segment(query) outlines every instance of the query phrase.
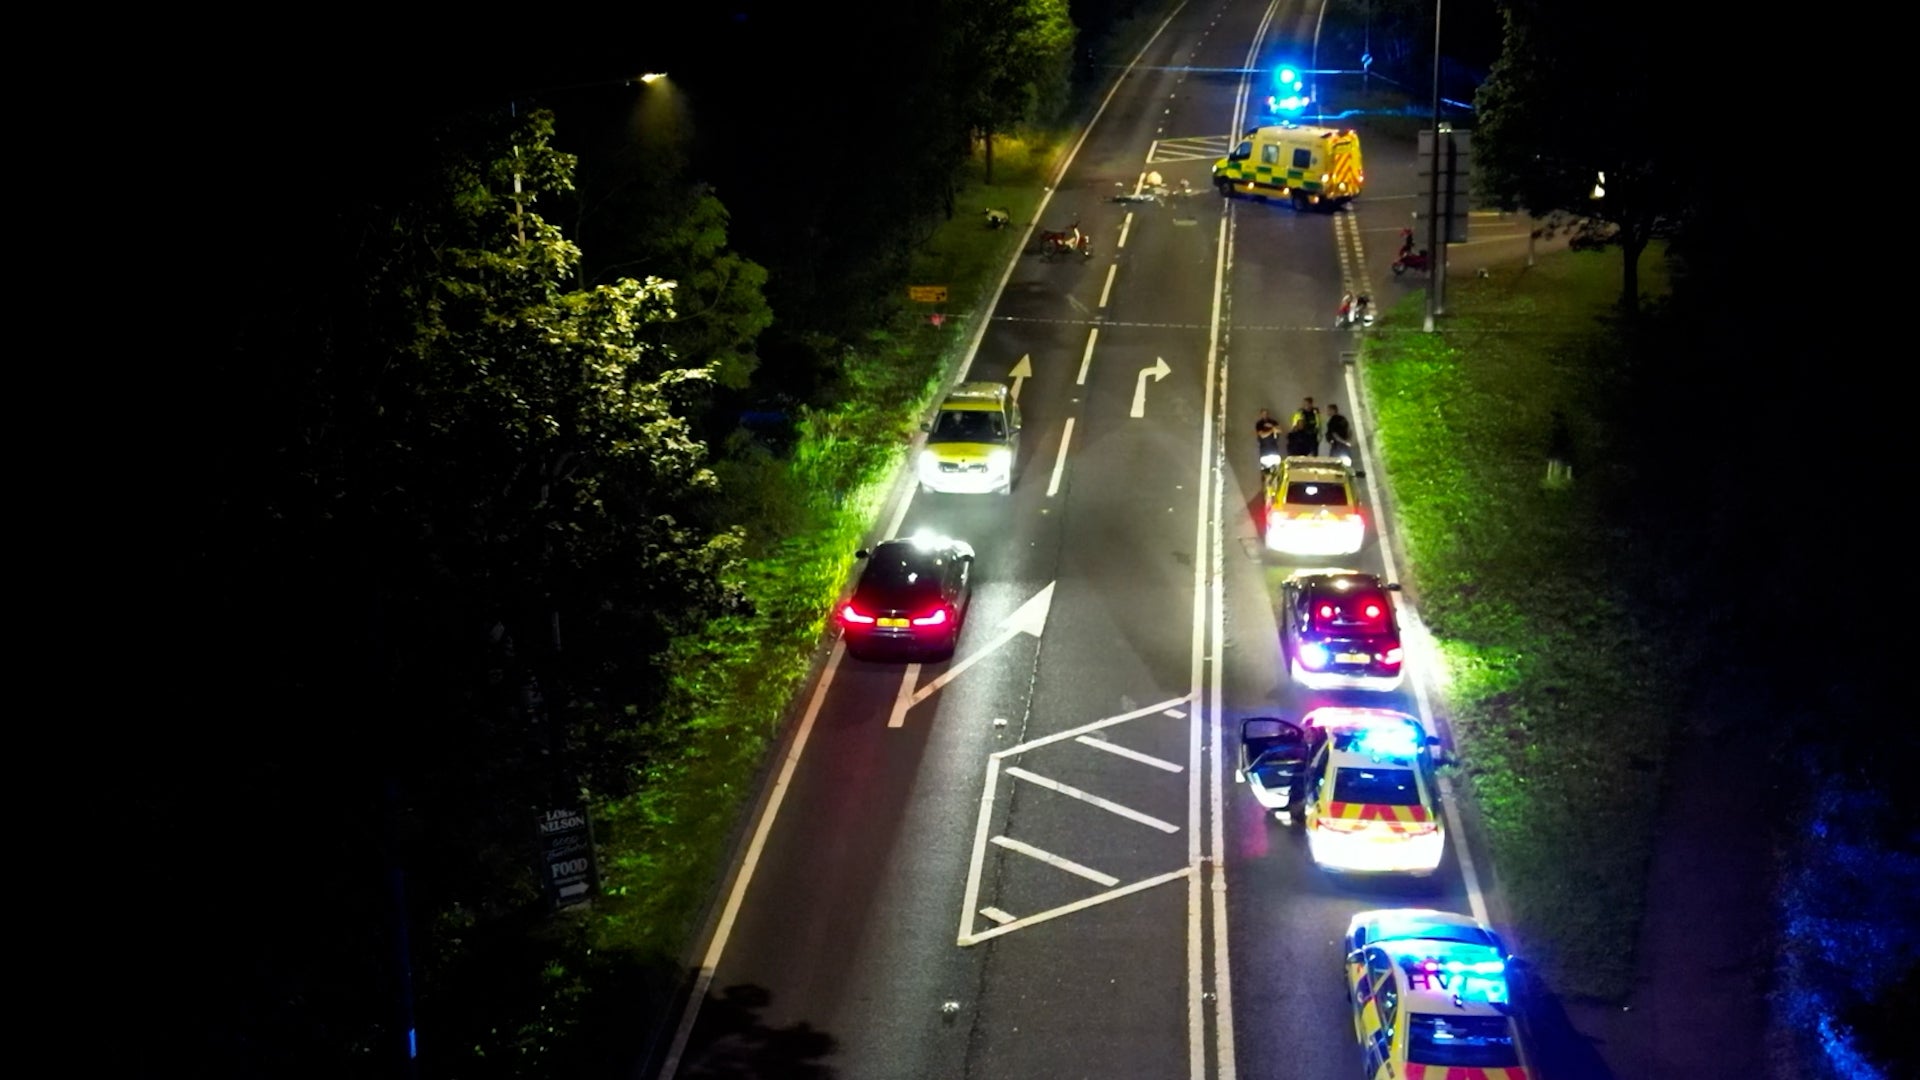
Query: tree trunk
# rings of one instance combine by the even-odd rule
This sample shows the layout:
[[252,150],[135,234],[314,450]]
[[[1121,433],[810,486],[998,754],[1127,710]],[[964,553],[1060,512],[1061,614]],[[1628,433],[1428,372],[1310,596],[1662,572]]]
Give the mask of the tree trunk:
[[984,183],[990,187],[993,183],[993,128],[984,129],[985,146],[984,169]]
[[1623,257],[1623,282],[1620,306],[1623,311],[1631,313],[1639,310],[1639,260],[1648,245],[1650,230],[1643,224],[1636,222],[1631,224],[1623,224],[1620,229],[1620,238]]

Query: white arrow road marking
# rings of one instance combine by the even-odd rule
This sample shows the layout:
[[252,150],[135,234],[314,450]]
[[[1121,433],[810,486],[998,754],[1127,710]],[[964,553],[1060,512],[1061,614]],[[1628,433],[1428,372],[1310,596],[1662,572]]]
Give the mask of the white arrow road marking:
[[1031,857],[1110,888],[1118,883],[1118,878],[1112,876],[1017,840],[1004,836],[994,836],[991,843]]
[[1130,414],[1132,418],[1144,418],[1147,380],[1150,375],[1156,382],[1164,379],[1171,371],[1162,357],[1156,357],[1156,364],[1152,367],[1141,369],[1138,376]]
[[1101,739],[1096,739],[1085,735],[1077,736],[1075,741],[1096,748],[1170,772],[1178,773],[1183,771],[1183,766]]
[[[1002,632],[985,646],[973,652],[908,697],[904,694],[897,700],[889,723],[890,727],[903,726],[905,710],[921,702],[992,652],[1023,632],[1037,638],[1043,633],[1055,583],[1051,583],[1022,605],[1003,625]],[[912,684],[910,680],[902,686]]]
[[888,725],[890,727],[900,727],[904,725],[906,711],[910,707],[912,690],[918,681],[922,665],[916,662],[908,664],[898,691]]
[[1033,375],[1030,354],[1024,354],[1010,372],[1010,377],[1013,381],[1011,396],[1014,401],[1018,401],[1024,380]]
[[1014,765],[1006,770],[1008,775],[1083,801],[1112,813],[1149,826],[1170,834],[1178,831],[1178,826],[1076,788],[1034,773]]

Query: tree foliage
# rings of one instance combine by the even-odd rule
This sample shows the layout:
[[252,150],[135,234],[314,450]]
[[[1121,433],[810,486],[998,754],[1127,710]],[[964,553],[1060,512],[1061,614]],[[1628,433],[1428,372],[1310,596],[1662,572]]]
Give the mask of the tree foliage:
[[948,63],[955,79],[954,91],[967,132],[984,143],[986,151],[985,179],[991,185],[993,137],[1023,123],[1047,116],[1064,102],[1071,66],[1076,31],[1065,0],[947,0],[942,9]]
[[[1525,208],[1541,216],[1560,213],[1603,224],[1586,235],[1618,242],[1623,254],[1622,304],[1638,305],[1638,260],[1652,238],[1675,230],[1694,198],[1695,144],[1667,122],[1677,90],[1671,73],[1686,70],[1678,56],[1678,36],[1647,31],[1661,23],[1646,0],[1595,6],[1513,0],[1505,5],[1504,48],[1476,99],[1474,179],[1478,188],[1505,209]],[[1595,198],[1596,183],[1605,195]]]

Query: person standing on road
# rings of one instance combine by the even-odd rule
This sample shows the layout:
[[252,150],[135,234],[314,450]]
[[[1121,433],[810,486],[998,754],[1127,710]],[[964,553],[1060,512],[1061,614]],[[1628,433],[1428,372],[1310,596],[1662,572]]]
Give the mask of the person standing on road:
[[1286,435],[1286,446],[1288,456],[1312,457],[1317,455],[1317,434],[1307,427],[1301,413],[1297,412],[1293,416],[1291,426]]
[[1349,419],[1341,413],[1337,404],[1328,403],[1325,427],[1329,455],[1341,458],[1351,465],[1353,432]]
[[1307,456],[1317,456],[1320,438],[1320,421],[1319,412],[1311,397],[1305,397],[1301,408],[1293,415],[1293,427],[1304,430],[1305,434],[1303,444],[1308,446]]
[[1268,409],[1260,409],[1253,428],[1257,443],[1257,453],[1263,470],[1268,467],[1266,459],[1281,457],[1280,432],[1278,423]]

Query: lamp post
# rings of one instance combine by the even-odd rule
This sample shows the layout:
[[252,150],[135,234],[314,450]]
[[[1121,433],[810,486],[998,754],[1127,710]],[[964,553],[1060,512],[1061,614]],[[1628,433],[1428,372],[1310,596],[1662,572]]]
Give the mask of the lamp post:
[[1426,310],[1423,330],[1430,333],[1435,330],[1435,317],[1443,313],[1443,283],[1445,268],[1443,234],[1439,228],[1440,148],[1441,138],[1440,87],[1441,19],[1443,0],[1436,0],[1432,89],[1432,144],[1431,149],[1428,232],[1429,280]]
[[1313,35],[1311,62],[1312,84],[1312,94],[1316,108],[1316,119],[1324,120],[1324,110],[1320,103],[1320,97],[1317,80],[1320,69],[1318,61],[1318,50],[1321,31],[1329,0],[1322,0]]

